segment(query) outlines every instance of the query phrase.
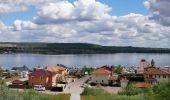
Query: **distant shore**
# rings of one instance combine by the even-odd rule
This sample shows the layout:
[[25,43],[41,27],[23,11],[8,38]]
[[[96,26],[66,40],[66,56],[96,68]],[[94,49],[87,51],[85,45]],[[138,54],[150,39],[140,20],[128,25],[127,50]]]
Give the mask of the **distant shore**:
[[83,43],[0,43],[0,54],[14,54],[21,53],[38,54],[46,54],[51,55],[68,54],[106,54],[123,53],[170,53],[170,48],[158,48],[140,47],[135,47],[129,46],[125,47],[119,46],[105,46],[93,44]]

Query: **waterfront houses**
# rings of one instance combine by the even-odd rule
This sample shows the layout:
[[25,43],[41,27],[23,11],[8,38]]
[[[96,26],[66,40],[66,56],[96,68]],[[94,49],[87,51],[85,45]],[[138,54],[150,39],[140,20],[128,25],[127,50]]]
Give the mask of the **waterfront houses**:
[[67,77],[69,73],[68,69],[66,69],[68,68],[62,65],[58,65],[54,66],[45,68],[49,71],[53,72],[57,74],[57,80],[60,81],[61,80],[66,82],[67,81]]
[[112,70],[111,68],[105,66],[100,68],[99,68],[95,70],[91,73],[91,81],[92,83],[103,84],[115,84],[116,81],[118,77],[118,75],[115,75]]
[[29,75],[29,79],[28,80],[29,86],[40,85],[47,87],[51,87],[56,85],[57,81],[56,83],[57,79],[56,81],[56,76],[57,78],[56,73],[49,71],[45,69],[39,69],[35,71],[30,74]]
[[144,77],[146,83],[148,83],[152,85],[154,85],[159,82],[165,80],[166,80],[170,78],[170,70],[164,70],[159,68],[153,67],[147,67],[149,68],[145,68],[143,73]]
[[29,86],[40,85],[47,87],[52,87],[57,86],[58,82],[64,81],[65,83],[67,80],[67,76],[69,72],[67,69],[67,67],[59,65],[58,65],[51,67],[47,67],[40,69],[38,69],[30,74],[29,75],[29,80],[28,78],[29,84]]
[[28,73],[29,75],[30,69],[26,66],[25,65],[21,67],[14,67],[10,70],[10,74],[13,74],[18,75],[22,78],[28,78]]

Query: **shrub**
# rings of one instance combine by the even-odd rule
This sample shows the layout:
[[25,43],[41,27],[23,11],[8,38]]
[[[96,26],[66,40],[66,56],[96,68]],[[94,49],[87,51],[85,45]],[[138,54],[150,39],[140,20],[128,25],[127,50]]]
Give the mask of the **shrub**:
[[129,95],[129,96],[133,95],[137,95],[142,93],[142,90],[134,87],[132,84],[129,84],[128,87],[127,87],[122,91],[118,93],[121,95]]

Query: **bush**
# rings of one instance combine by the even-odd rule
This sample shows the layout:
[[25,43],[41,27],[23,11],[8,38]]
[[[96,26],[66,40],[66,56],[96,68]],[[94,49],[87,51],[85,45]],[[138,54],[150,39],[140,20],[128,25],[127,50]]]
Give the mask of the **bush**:
[[141,94],[143,91],[140,89],[133,87],[133,85],[131,84],[129,84],[128,87],[127,87],[122,91],[118,93],[121,95],[128,95],[128,96]]
[[169,81],[165,81],[161,82],[155,86],[153,88],[153,93],[156,95],[154,95],[156,99],[154,100],[169,100],[170,96],[169,94],[170,92],[170,81],[168,80]]

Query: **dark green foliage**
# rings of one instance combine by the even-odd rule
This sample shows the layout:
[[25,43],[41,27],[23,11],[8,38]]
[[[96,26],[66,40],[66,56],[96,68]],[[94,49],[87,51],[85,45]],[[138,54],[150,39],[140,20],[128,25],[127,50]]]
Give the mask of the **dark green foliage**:
[[144,76],[142,75],[131,74],[127,74],[125,75],[127,79],[131,82],[144,82]]
[[166,48],[153,48],[135,47],[127,47],[109,46],[104,46],[92,44],[84,43],[0,43],[1,44],[11,44],[14,46],[8,47],[0,47],[0,53],[5,53],[3,52],[12,53],[29,53],[46,54],[101,54],[118,53],[170,53],[170,49]]
[[154,100],[170,100],[170,81],[163,81],[165,82],[161,82],[157,85],[153,87],[153,93],[155,94],[155,98],[157,98]]

